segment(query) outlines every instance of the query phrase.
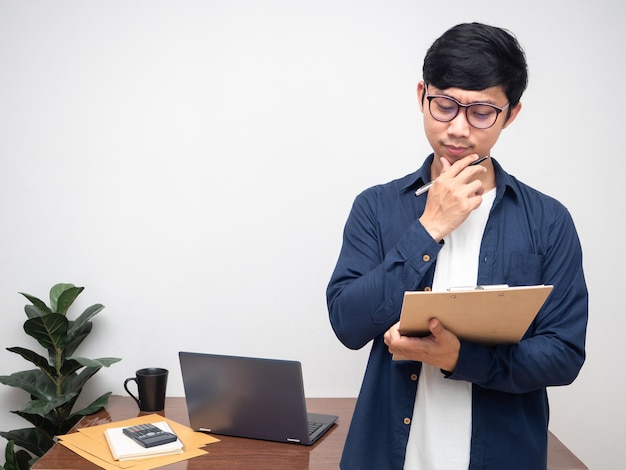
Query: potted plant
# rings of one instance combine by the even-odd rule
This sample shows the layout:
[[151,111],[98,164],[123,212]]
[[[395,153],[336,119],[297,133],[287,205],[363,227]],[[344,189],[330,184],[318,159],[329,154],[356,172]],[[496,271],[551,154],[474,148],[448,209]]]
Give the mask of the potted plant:
[[[90,320],[105,307],[98,303],[89,307],[73,321],[66,316],[69,308],[84,288],[64,283],[54,285],[50,291],[50,307],[33,295],[21,293],[30,303],[23,307],[28,318],[24,324],[24,331],[36,340],[47,352],[47,358],[31,350],[20,347],[11,347],[6,349],[19,355],[37,367],[33,369],[17,372],[7,376],[0,376],[0,383],[21,389],[28,393],[31,399],[21,410],[12,411],[35,426],[0,433],[8,442],[5,453],[6,461],[5,470],[27,469],[55,443],[55,436],[65,434],[84,416],[94,413],[106,405],[111,392],[105,393],[83,409],[73,410],[74,406],[87,381],[103,367],[107,367],[121,359],[117,358],[88,359],[74,355],[78,347],[90,333],[93,325]],[[23,448],[16,451],[15,447]]]

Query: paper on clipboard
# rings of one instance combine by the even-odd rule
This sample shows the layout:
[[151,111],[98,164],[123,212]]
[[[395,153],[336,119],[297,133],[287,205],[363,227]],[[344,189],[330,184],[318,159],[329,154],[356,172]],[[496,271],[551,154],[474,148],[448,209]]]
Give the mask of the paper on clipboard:
[[[424,336],[429,334],[428,323],[431,318],[438,318],[444,327],[454,333],[461,339],[486,344],[514,344],[520,341],[552,290],[552,285],[487,288],[476,288],[465,290],[437,292],[405,292],[401,313],[399,329],[400,334],[407,336]],[[395,360],[403,359],[394,356]]]

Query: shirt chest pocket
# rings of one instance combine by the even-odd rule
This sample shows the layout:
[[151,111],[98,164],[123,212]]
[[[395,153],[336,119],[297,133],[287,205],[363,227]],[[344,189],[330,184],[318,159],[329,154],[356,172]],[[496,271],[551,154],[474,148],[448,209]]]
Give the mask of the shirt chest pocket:
[[512,252],[508,269],[506,276],[506,282],[511,286],[534,285],[542,283],[542,274],[543,256],[534,253]]

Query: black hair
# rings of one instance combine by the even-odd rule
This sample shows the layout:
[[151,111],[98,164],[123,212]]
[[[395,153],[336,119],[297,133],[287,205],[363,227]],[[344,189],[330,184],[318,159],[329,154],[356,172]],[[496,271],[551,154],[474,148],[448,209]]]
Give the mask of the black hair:
[[517,105],[528,83],[528,70],[524,51],[514,35],[505,29],[474,22],[461,24],[453,27],[436,40],[428,50],[423,65],[423,78],[425,82],[443,90],[448,88],[455,87],[467,90],[481,90],[495,86],[502,86],[512,109]]

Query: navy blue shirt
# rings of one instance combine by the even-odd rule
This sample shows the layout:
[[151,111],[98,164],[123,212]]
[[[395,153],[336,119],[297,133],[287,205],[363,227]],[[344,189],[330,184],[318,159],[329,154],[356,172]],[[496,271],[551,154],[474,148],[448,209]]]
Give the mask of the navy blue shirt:
[[[470,469],[544,469],[547,465],[547,433],[549,412],[546,387],[570,384],[575,379],[584,361],[588,303],[588,296],[583,272],[580,242],[570,214],[561,203],[529,187],[505,172],[497,162],[493,161],[496,179],[496,195],[481,243],[477,284],[507,284],[511,286],[553,284],[553,291],[519,344],[488,346],[462,341],[456,370],[445,377],[472,382],[472,421]],[[418,220],[424,209],[426,195],[415,197],[414,190],[430,179],[431,154],[417,172],[386,184],[369,188],[357,196],[345,226],[341,252],[327,289],[327,300],[331,324],[338,338],[347,348],[360,349],[372,341],[371,352],[342,457],[341,469],[402,469],[413,410],[421,363],[412,361],[393,361],[383,341],[383,334],[398,321],[405,291],[430,289],[438,254],[442,246],[432,238]]]

